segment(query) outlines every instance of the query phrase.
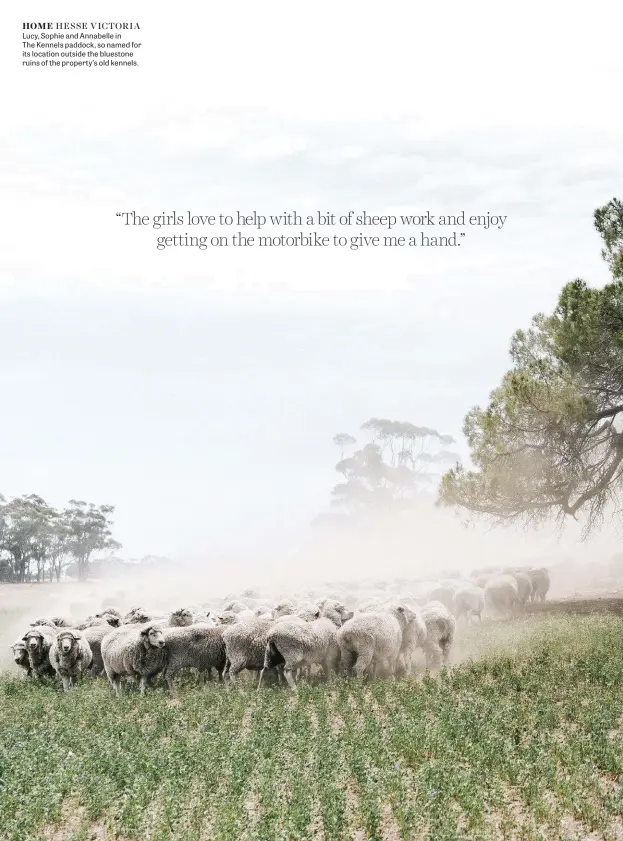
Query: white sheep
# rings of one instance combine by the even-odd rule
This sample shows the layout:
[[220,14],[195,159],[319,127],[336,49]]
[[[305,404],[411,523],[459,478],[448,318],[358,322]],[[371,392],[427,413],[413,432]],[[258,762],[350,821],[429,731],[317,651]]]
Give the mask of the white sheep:
[[32,669],[30,665],[28,651],[26,643],[23,639],[19,639],[9,646],[12,650],[15,664],[25,670],[27,676],[31,676]]
[[92,675],[97,676],[103,675],[105,671],[101,650],[101,645],[104,638],[115,629],[105,621],[103,624],[90,625],[82,630],[82,635],[88,643],[91,649],[92,657],[92,663],[90,671]]
[[235,599],[227,602],[223,605],[222,610],[225,611],[231,611],[235,613],[239,613],[245,611],[249,609],[247,605],[243,602]]
[[173,680],[179,672],[185,669],[195,668],[209,676],[211,668],[215,668],[222,679],[226,661],[225,645],[223,639],[223,629],[207,624],[195,623],[189,626],[179,627],[172,627],[163,629],[164,640],[167,653],[167,662],[163,675],[171,692],[173,691]]
[[50,663],[62,681],[64,691],[69,691],[92,665],[93,656],[89,643],[79,630],[69,628],[60,630],[49,652]]
[[225,670],[230,684],[235,682],[240,671],[244,669],[255,671],[261,671],[264,667],[264,659],[268,633],[275,621],[270,618],[254,618],[244,622],[236,622],[226,627],[223,633],[223,638],[226,650],[226,666]]
[[398,603],[386,611],[357,613],[341,627],[337,633],[337,638],[340,649],[342,665],[347,674],[353,672],[358,677],[362,677],[369,667],[375,676],[380,668],[384,667],[390,675],[395,675],[403,641],[403,633],[409,622],[416,618],[416,613],[405,604]]
[[465,619],[468,624],[470,615],[476,616],[481,623],[482,619],[481,613],[484,609],[484,590],[472,583],[459,586],[454,595],[454,614],[457,620]]
[[301,617],[284,617],[273,626],[268,633],[263,667],[258,683],[258,692],[266,669],[283,664],[283,673],[290,687],[296,691],[295,672],[300,669],[310,670],[313,665],[320,664],[326,676],[337,670],[340,652],[337,640],[337,631],[344,619],[351,618],[352,614],[341,604],[326,600],[322,608],[318,608],[321,616],[311,621],[301,621]]
[[142,625],[123,626],[106,635],[102,642],[101,649],[105,671],[111,686],[119,697],[121,690],[121,677],[128,677],[139,681],[140,694],[144,694],[149,679],[165,669],[167,661],[167,656],[163,631],[161,627],[148,622]]
[[[264,669],[265,652],[269,630],[278,622],[293,618],[289,615],[284,615],[275,620],[269,617],[255,617],[243,622],[237,622],[227,627],[223,634],[226,650],[227,661],[225,672],[228,678],[228,685],[235,683],[238,673],[243,670],[260,671]],[[320,616],[320,611],[316,606],[309,607],[305,606],[298,609],[295,615],[298,621],[312,621]]]
[[167,625],[171,627],[183,627],[198,623],[205,624],[209,624],[212,628],[217,624],[210,618],[209,613],[210,612],[195,606],[188,606],[190,607],[181,608],[170,613],[167,617]]
[[89,627],[102,626],[108,626],[109,628],[118,627],[121,623],[120,619],[117,615],[111,614],[95,614],[97,615],[87,617],[83,622],[77,623],[74,627],[79,630],[84,630]]
[[488,581],[484,590],[485,605],[488,613],[501,618],[515,618],[519,607],[519,598],[517,581],[514,576],[507,574],[502,574],[491,577]]
[[431,671],[440,667],[442,663],[446,666],[454,639],[456,624],[455,618],[445,605],[437,601],[431,601],[424,606],[421,611],[421,617],[426,627],[426,635],[423,646],[426,657],[426,668]]
[[215,616],[217,626],[230,625],[236,624],[239,620],[238,619],[238,614],[232,611],[222,611],[216,613]]
[[399,658],[399,673],[410,675],[413,670],[413,663],[416,652],[418,648],[423,648],[427,637],[427,629],[425,623],[422,618],[419,606],[408,601],[403,602],[410,607],[414,615],[412,619],[408,622],[403,632],[403,635]]
[[550,586],[550,578],[548,570],[545,568],[531,568],[528,573],[532,584],[532,601],[541,602],[545,602]]
[[296,608],[296,606],[292,600],[288,599],[282,599],[273,609],[273,618],[276,619],[282,616],[289,615],[294,615]]
[[529,575],[520,571],[514,571],[513,576],[517,582],[518,594],[518,601],[522,610],[525,611],[525,605],[531,600],[533,589],[532,581]]
[[32,627],[22,638],[26,645],[28,651],[29,663],[32,676],[38,679],[42,677],[55,674],[55,671],[49,660],[49,652],[51,647],[54,643],[56,635],[56,627],[52,627],[45,625]]
[[122,619],[122,624],[142,624],[151,621],[154,616],[144,608],[139,606],[130,609]]
[[450,612],[454,607],[455,587],[447,581],[445,581],[429,589],[426,595],[426,603],[437,601],[443,604]]
[[51,616],[38,619],[30,623],[31,627],[42,626],[51,626],[56,628],[63,627],[73,627],[73,621],[67,617],[61,616]]

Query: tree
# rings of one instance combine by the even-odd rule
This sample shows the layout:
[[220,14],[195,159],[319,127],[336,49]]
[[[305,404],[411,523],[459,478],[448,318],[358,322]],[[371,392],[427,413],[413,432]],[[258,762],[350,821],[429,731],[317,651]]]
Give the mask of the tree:
[[112,506],[97,506],[72,500],[69,507],[61,512],[49,505],[35,493],[7,500],[0,494],[0,581],[21,582],[36,580],[40,582],[45,580],[46,575],[59,581],[70,554],[76,558],[79,577],[85,578],[91,553],[99,549],[120,547],[118,543],[112,539],[110,530],[111,522],[108,517],[114,510]]
[[340,448],[340,458],[343,459],[345,450],[348,447],[352,446],[356,443],[356,439],[351,435],[347,433],[337,433],[333,439],[333,443]]
[[602,238],[604,245],[602,252],[602,257],[608,263],[614,279],[623,279],[623,203],[615,198],[611,202],[596,210],[594,214],[595,226]]
[[68,543],[70,535],[69,526],[62,514],[57,513],[52,522],[52,533],[48,553],[48,569],[50,582],[54,579],[58,582],[69,563],[69,548]]
[[82,501],[70,500],[69,507],[64,510],[62,514],[67,551],[76,559],[78,579],[83,581],[87,579],[90,558],[93,552],[108,549],[112,551],[121,547],[120,543],[113,539],[111,530],[112,522],[109,517],[114,511],[114,506],[108,505],[96,505]]
[[509,349],[513,366],[492,393],[487,408],[474,407],[466,416],[463,430],[470,448],[472,471],[456,465],[441,478],[439,504],[457,505],[501,523],[520,522],[535,525],[553,517],[562,523],[568,515],[576,519],[583,512],[585,536],[601,521],[606,505],[618,502],[623,485],[623,204],[615,199],[594,212],[594,224],[604,243],[602,255],[611,269],[613,281],[600,289],[592,288],[579,278],[564,286],[552,315],[536,314],[528,331],[516,331]]
[[[444,449],[454,441],[450,436],[440,434],[437,430],[417,426],[407,422],[392,421],[387,419],[372,418],[362,425],[361,430],[372,439],[349,456],[340,459],[335,468],[345,481],[338,482],[332,490],[333,504],[349,511],[398,509],[439,475],[439,466],[457,461],[457,456]],[[342,432],[332,440],[342,448],[356,443],[356,439]]]
[[31,580],[33,565],[35,563],[37,580],[43,579],[51,534],[51,523],[56,512],[39,496],[32,494],[15,498],[7,502],[1,496],[0,511],[0,547],[7,555],[9,576],[12,581],[23,582]]

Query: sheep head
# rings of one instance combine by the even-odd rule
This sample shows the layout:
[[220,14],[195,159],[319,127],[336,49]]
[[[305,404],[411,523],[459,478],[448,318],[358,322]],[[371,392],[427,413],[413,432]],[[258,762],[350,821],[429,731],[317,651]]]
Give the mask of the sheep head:
[[115,607],[104,606],[99,614],[95,614],[98,616],[111,615],[119,617],[121,620],[121,614]]
[[229,625],[237,623],[237,614],[232,611],[224,611],[216,614],[216,620],[219,625]]
[[342,618],[339,612],[332,605],[328,604],[322,608],[320,612],[321,616],[328,619],[337,627],[341,627],[342,623]]
[[354,614],[354,612],[347,609],[345,605],[341,603],[337,603],[334,607],[335,611],[339,614],[341,618],[342,624],[352,618]]
[[81,638],[81,635],[77,632],[72,630],[67,630],[59,633],[56,638],[57,646],[63,654],[69,654],[77,643]]
[[151,616],[141,607],[134,607],[127,613],[123,619],[123,624],[128,624],[132,623],[139,624],[150,621]]
[[21,665],[27,657],[27,647],[24,641],[19,640],[8,647],[12,648],[14,660],[17,665]]
[[175,611],[171,614],[171,625],[178,626],[188,626],[193,624],[194,616],[192,611],[188,608],[182,608]]
[[121,619],[117,612],[103,611],[94,615],[96,619],[105,619],[107,623],[113,627],[118,627],[121,623]]
[[413,609],[403,602],[400,602],[391,607],[391,611],[398,620],[403,629],[418,616]]
[[158,648],[163,648],[165,644],[164,635],[162,629],[156,626],[151,625],[141,630],[140,634],[142,643],[147,650],[149,647]]
[[29,651],[34,653],[41,649],[43,645],[43,634],[40,630],[33,629],[24,636],[23,639]]

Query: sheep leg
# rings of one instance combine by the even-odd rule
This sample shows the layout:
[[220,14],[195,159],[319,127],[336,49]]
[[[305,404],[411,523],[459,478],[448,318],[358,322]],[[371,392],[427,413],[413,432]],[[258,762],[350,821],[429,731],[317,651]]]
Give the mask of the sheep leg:
[[354,652],[343,649],[341,652],[340,664],[343,671],[345,675],[351,675],[352,673],[355,657]]
[[398,664],[399,655],[397,654],[396,656],[389,658],[386,665],[387,667],[388,676],[393,679],[395,679],[397,670]]
[[437,648],[433,649],[431,646],[426,652],[426,668],[429,672],[433,672],[439,668],[440,660],[441,658],[439,649]]
[[143,697],[145,695],[148,681],[147,676],[143,675],[140,677],[139,688],[140,693]]
[[339,666],[339,659],[340,661],[339,651],[334,651],[330,653],[323,664],[323,668],[324,668],[327,679],[333,674],[337,673]]
[[411,656],[408,652],[400,653],[396,661],[395,674],[401,676],[409,675],[411,671]]
[[294,667],[290,666],[286,666],[284,669],[284,675],[291,689],[296,692],[297,688],[293,673]]
[[238,673],[242,670],[242,665],[231,665],[230,663],[228,674],[228,685],[227,683],[228,688],[236,684],[237,677]]
[[262,682],[263,677],[266,670],[266,666],[265,668],[264,666],[260,672],[257,689],[259,693]]
[[365,652],[359,654],[357,661],[354,667],[354,673],[357,678],[363,678],[365,672],[368,667],[372,662],[373,656],[372,652]]
[[62,675],[61,677],[62,681],[63,689],[65,692],[70,691],[71,687],[71,679],[70,677],[66,675]]

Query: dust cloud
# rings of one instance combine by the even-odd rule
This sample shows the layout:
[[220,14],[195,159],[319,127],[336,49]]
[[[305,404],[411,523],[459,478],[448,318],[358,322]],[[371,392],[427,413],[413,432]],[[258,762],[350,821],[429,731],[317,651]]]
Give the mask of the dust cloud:
[[38,617],[61,615],[79,621],[109,605],[123,612],[140,605],[157,616],[186,605],[201,605],[217,611],[226,601],[248,593],[270,604],[285,596],[306,600],[333,593],[349,602],[377,594],[404,594],[418,590],[423,584],[446,578],[463,578],[476,569],[527,565],[548,567],[552,581],[548,598],[615,594],[623,585],[623,562],[615,556],[617,543],[611,534],[583,544],[573,532],[562,537],[557,533],[497,530],[463,525],[460,519],[426,504],[414,515],[379,519],[356,532],[327,525],[314,529],[292,549],[271,551],[270,544],[242,554],[206,553],[154,565],[127,565],[122,573],[81,582],[66,580],[56,583],[0,584],[0,668],[5,669],[11,662],[10,644]]

